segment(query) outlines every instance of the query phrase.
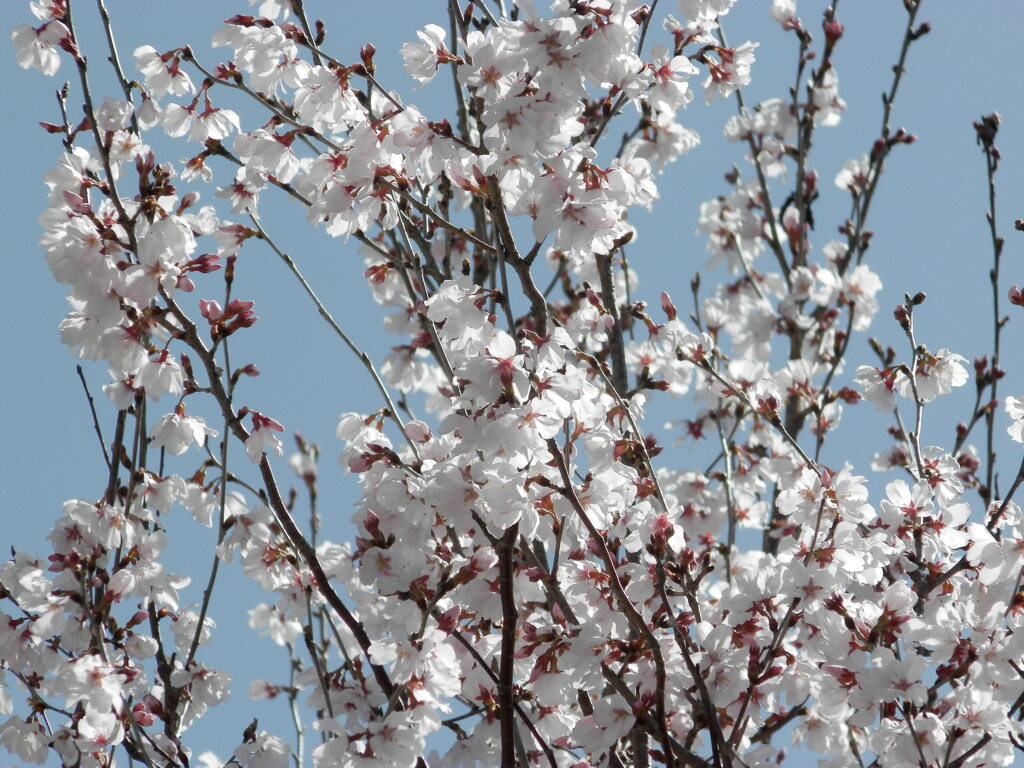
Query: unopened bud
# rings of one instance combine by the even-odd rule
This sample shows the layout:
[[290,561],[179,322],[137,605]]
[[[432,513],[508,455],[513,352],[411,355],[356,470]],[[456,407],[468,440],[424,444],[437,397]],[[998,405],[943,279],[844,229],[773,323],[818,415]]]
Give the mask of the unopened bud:
[[632,19],[638,24],[641,24],[649,18],[651,14],[651,7],[645,3],[635,10],[631,15]]
[[978,144],[987,150],[992,149],[1002,119],[998,111],[984,116],[973,124],[977,135]]
[[823,27],[827,42],[833,44],[840,39],[844,32],[844,26],[837,20],[833,18],[827,20],[823,23]]
[[677,310],[668,293],[663,291],[661,294],[661,305],[663,310],[670,321],[676,319],[677,315]]
[[909,330],[910,324],[910,314],[906,305],[901,304],[896,307],[893,314],[896,320],[904,330]]
[[375,63],[373,58],[376,52],[375,46],[371,43],[367,43],[361,47],[360,54],[361,60],[366,69],[371,75],[375,73]]

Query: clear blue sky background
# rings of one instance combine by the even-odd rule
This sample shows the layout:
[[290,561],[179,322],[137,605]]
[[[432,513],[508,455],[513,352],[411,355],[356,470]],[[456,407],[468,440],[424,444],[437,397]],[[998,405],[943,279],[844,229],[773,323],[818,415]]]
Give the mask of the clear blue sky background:
[[[885,285],[873,334],[890,344],[905,346],[890,312],[905,292],[927,291],[929,298],[918,314],[918,339],[933,349],[946,346],[970,359],[991,349],[991,311],[987,275],[992,256],[985,224],[984,163],[970,123],[995,109],[1004,116],[998,224],[1006,243],[1003,281],[1024,283],[1024,236],[1012,230],[1013,219],[1024,217],[1024,133],[1019,36],[1024,26],[1024,4],[1011,0],[978,0],[970,4],[926,0],[919,18],[932,22],[933,32],[913,47],[893,121],[918,135],[917,143],[892,154],[872,213],[873,245],[866,258]],[[54,91],[72,78],[71,106],[81,102],[75,74],[66,57],[56,78],[18,69],[8,44],[0,87],[8,116],[0,127],[4,180],[0,185],[4,278],[0,283],[0,334],[4,376],[0,380],[0,421],[7,436],[0,444],[0,551],[14,547],[46,554],[44,538],[65,499],[100,497],[104,470],[74,362],[59,342],[57,326],[66,311],[64,287],[52,281],[37,244],[39,214],[47,201],[41,178],[59,156],[60,142],[37,127],[40,120],[58,122]],[[263,411],[323,446],[321,504],[327,538],[346,539],[357,486],[337,468],[336,414],[346,410],[373,411],[381,406],[364,372],[321,321],[272,253],[252,245],[241,256],[238,295],[255,299],[260,321],[247,346],[239,335],[232,360],[255,362],[264,375],[243,385],[240,402]],[[703,144],[659,179],[661,195],[653,213],[633,216],[641,234],[629,256],[641,279],[637,295],[656,302],[659,290],[668,289],[681,307],[688,304],[690,276],[701,269],[707,287],[719,276],[705,272],[704,241],[694,234],[699,203],[728,190],[721,177],[741,156],[721,139],[721,127],[736,108],[733,100],[705,108],[695,101],[680,119],[702,135]],[[849,208],[848,197],[831,186],[844,161],[867,152],[880,127],[881,95],[896,57],[904,16],[900,0],[845,0],[838,11],[847,31],[835,58],[842,96],[850,105],[840,127],[818,130],[814,158],[824,188],[812,241],[819,247],[834,235]],[[197,753],[209,748],[227,758],[252,715],[287,740],[293,733],[282,702],[249,703],[245,687],[252,676],[286,679],[283,651],[245,631],[246,609],[259,600],[272,601],[228,566],[210,611],[220,628],[205,659],[232,674],[234,699],[199,722],[189,741]],[[435,120],[443,117],[450,98],[446,76],[416,93],[399,65],[398,48],[426,23],[444,19],[441,0],[306,0],[310,15],[328,22],[328,49],[341,60],[356,61],[360,44],[371,40],[378,49],[379,78]],[[294,256],[343,326],[379,360],[395,340],[380,329],[379,315],[365,288],[355,247],[312,230],[290,199],[264,192],[264,219],[269,231]],[[107,0],[125,64],[136,46],[147,42],[162,51],[190,42],[205,63],[223,59],[226,49],[209,50],[208,41],[225,17],[248,10],[243,0],[187,0],[171,5],[139,0]],[[747,103],[786,94],[794,68],[794,40],[770,20],[766,0],[741,0],[724,22],[729,41],[760,40]],[[848,411],[825,459],[840,464],[847,458],[864,474],[871,454],[889,447],[884,420],[866,404]],[[183,596],[185,604],[199,600],[215,536],[179,513],[180,528],[167,557],[171,570],[193,573],[194,583]],[[927,411],[923,444],[951,444],[956,421],[968,416],[974,383]],[[76,16],[94,69],[99,71],[105,55],[92,2],[76,0]],[[1013,368],[1024,322],[1019,309],[1004,337],[1004,360],[1011,369],[1001,393],[1024,395],[1024,376]],[[109,439],[113,415],[98,387],[107,381],[104,365],[84,365]],[[23,2],[3,0],[0,24],[4,29],[34,21]],[[197,149],[153,135],[148,139],[163,160],[180,160]],[[686,400],[659,407],[647,428],[658,431],[663,420],[688,416]],[[820,40],[821,1],[801,0],[798,11]],[[872,361],[864,343],[854,344],[843,383],[849,383],[855,364]],[[1002,473],[1011,478],[1020,456],[1003,441]],[[685,446],[662,457],[687,466],[695,449]],[[109,81],[95,74],[94,96],[116,93]],[[244,127],[256,127],[254,112],[241,110]],[[879,477],[871,487],[876,501],[887,479]],[[664,32],[654,29],[647,45],[664,42]],[[197,453],[176,468],[190,473]],[[277,474],[291,482],[282,461]]]

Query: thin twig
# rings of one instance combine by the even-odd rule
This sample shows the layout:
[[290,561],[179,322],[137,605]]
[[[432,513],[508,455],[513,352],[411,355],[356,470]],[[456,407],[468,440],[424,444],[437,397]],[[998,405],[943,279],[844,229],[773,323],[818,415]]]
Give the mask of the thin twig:
[[87,399],[93,423],[94,429],[100,444],[104,459],[109,471],[111,466],[111,460],[103,437],[102,432],[97,416],[94,401],[84,376],[82,367],[79,363],[76,367],[77,374],[80,380]]
[[[986,216],[993,252],[993,266],[989,274],[992,291],[993,309],[993,349],[991,361],[989,391],[989,402],[998,402],[998,365],[1000,360],[1001,332],[1006,319],[1001,316],[1000,303],[1001,298],[1000,279],[1001,256],[1003,248],[1003,241],[998,234],[996,222],[996,192],[995,175],[999,165],[1000,153],[994,142],[1001,119],[997,112],[984,117],[974,125],[985,156],[988,199],[988,208]],[[982,495],[986,507],[992,500],[996,492],[993,486],[996,458],[994,443],[996,413],[994,407],[985,410],[986,434],[986,459],[985,484]]]
[[[131,95],[131,85],[125,75],[121,64],[116,45],[109,14],[103,0],[97,0],[97,5],[107,42],[110,55],[108,59],[114,70],[118,81],[124,95],[125,101],[133,103]],[[139,128],[136,114],[133,108],[130,118],[133,133],[139,134]]]
[[282,260],[299,282],[316,307],[320,315],[356,356],[371,375],[388,408],[388,415],[395,423],[417,460],[421,460],[418,448],[405,432],[405,426],[398,409],[368,354],[355,344],[345,331],[341,328],[305,279],[292,258],[280,249],[263,228],[255,216],[250,217],[260,236]]

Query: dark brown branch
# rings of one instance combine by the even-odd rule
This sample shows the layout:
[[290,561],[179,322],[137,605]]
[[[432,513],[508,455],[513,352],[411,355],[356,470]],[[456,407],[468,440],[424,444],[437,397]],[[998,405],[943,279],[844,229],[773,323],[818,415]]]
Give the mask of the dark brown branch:
[[[629,389],[628,378],[628,370],[625,357],[625,345],[622,324],[615,292],[613,262],[612,254],[596,254],[596,258],[600,283],[602,302],[612,318],[611,326],[608,330],[608,342],[611,360],[612,380],[615,388],[621,397],[626,398]],[[638,434],[636,439],[643,439]]]
[[514,768],[516,760],[515,749],[514,671],[516,630],[518,617],[514,594],[514,548],[519,526],[515,523],[505,531],[496,548],[499,560],[499,584],[502,614],[502,622],[499,671],[499,679],[497,688],[500,726],[501,758],[501,768]]

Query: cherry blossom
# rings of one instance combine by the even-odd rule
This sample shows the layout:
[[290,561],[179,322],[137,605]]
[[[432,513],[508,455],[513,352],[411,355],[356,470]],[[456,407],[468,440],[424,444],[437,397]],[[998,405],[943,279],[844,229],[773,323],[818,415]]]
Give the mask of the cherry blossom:
[[176,412],[163,416],[154,427],[150,435],[154,441],[155,446],[164,448],[172,455],[181,455],[194,443],[201,448],[205,443],[207,437],[216,437],[218,432],[207,427],[201,418],[186,416],[181,408],[182,413]]
[[255,411],[249,411],[252,418],[253,429],[244,443],[250,460],[254,463],[259,463],[266,449],[269,448],[280,457],[284,451],[280,439],[276,437],[275,432],[283,432],[284,428],[280,423]]
[[445,30],[437,25],[429,24],[423,30],[416,32],[420,42],[416,43],[409,42],[404,45],[401,52],[407,73],[422,84],[432,80],[441,64],[445,63],[453,57],[446,50],[444,41],[446,36]]
[[1006,430],[1013,440],[1019,443],[1024,443],[1024,401],[1020,398],[1007,397],[1005,403],[1005,410],[1012,420],[1012,425]]
[[[924,352],[918,358],[915,373],[918,395],[923,402],[929,402],[936,397],[951,392],[952,388],[964,385],[969,378],[965,367],[966,359],[943,348],[934,354]],[[912,389],[908,377],[902,380],[898,388],[901,395],[905,397],[913,397]]]
[[60,67],[60,56],[54,48],[70,42],[70,32],[60,20],[51,20],[37,28],[26,25],[16,27],[11,33],[11,41],[15,47],[18,64],[25,69],[32,68],[37,69],[45,75],[53,76]]
[[135,67],[143,73],[147,90],[155,98],[160,98],[169,93],[179,97],[196,90],[187,73],[182,70],[179,56],[173,53],[160,55],[153,46],[145,45],[134,50]]
[[705,89],[705,101],[709,103],[717,99],[724,99],[740,88],[750,83],[751,77],[751,68],[754,62],[754,51],[759,44],[749,41],[736,48],[714,47],[714,53],[717,59],[707,58],[706,62],[709,68],[709,75],[703,84]]
[[[251,698],[286,707],[295,733],[223,729],[220,751],[241,768],[361,766],[561,765],[772,766],[786,763],[779,730],[834,765],[1011,765],[1020,746],[1022,516],[1016,495],[1024,474],[1005,477],[998,404],[1004,402],[1010,439],[1024,443],[1024,403],[997,388],[1012,360],[996,298],[995,347],[974,362],[976,402],[958,427],[940,433],[933,401],[970,381],[966,357],[922,343],[932,306],[911,292],[888,318],[866,222],[889,155],[914,137],[889,127],[900,76],[924,27],[908,1],[879,134],[851,146],[832,187],[821,183],[817,132],[844,116],[835,51],[853,38],[831,7],[813,35],[792,1],[775,0],[763,20],[798,51],[797,79],[750,101],[757,42],[728,46],[723,32],[735,0],[679,0],[683,22],[637,2],[457,3],[400,49],[405,72],[388,82],[373,45],[330,53],[326,28],[295,0],[261,0],[255,16],[239,12],[213,33],[214,54],[186,41],[163,52],[143,44],[132,55],[141,81],[121,70],[106,20],[115,97],[100,93],[102,57],[78,55],[76,23],[63,0],[30,3],[36,26],[13,31],[17,64],[53,75],[65,55],[75,63],[86,97],[64,102],[68,126],[42,124],[64,143],[44,181],[41,247],[54,279],[68,290],[60,338],[81,361],[100,361],[108,401],[88,399],[103,458],[95,491],[63,504],[41,557],[16,550],[0,567],[0,745],[24,762],[109,767],[118,751],[147,766],[222,765],[214,753],[191,757],[192,726],[229,698],[229,672],[209,666],[225,623],[213,598],[221,569],[234,568],[264,594],[248,608],[248,628],[269,646],[268,663],[241,683]],[[285,265],[373,391],[374,405],[338,416],[333,450],[300,436],[282,474],[284,425],[266,415],[261,367],[274,365],[247,282],[264,264],[248,255],[253,242]],[[681,121],[699,76],[708,102],[736,97],[723,131],[737,153],[714,179],[702,180],[697,230],[706,238],[707,265],[682,289],[649,282],[642,210],[667,211],[662,174],[701,142]],[[318,232],[357,252],[357,281],[380,308],[390,350],[364,350],[325,291],[311,285],[275,224],[290,204]],[[868,473],[848,461],[842,440],[867,398],[889,426]],[[210,528],[209,570],[195,579],[169,572],[165,555],[197,525]],[[341,477],[353,495],[351,541],[337,540],[337,515],[325,509],[319,485]],[[975,125],[991,179],[999,160],[994,114]],[[406,93],[452,87],[451,114],[407,102]],[[852,212],[823,225],[829,194]],[[997,298],[1001,241],[991,212]],[[167,156],[168,139],[192,148]]]
[[280,739],[262,731],[250,741],[238,747],[233,754],[233,759],[245,768],[286,768],[289,761],[289,753],[287,744]]

